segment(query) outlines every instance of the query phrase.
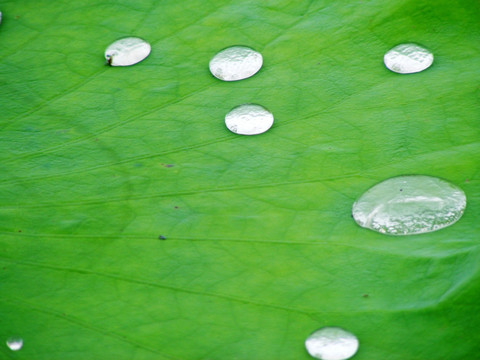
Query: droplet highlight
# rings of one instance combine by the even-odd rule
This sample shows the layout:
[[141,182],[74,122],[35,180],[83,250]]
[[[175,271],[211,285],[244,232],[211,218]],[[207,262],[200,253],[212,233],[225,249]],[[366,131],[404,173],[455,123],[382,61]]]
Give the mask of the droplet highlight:
[[6,342],[7,346],[13,351],[17,351],[21,349],[23,346],[23,339],[18,337],[10,337]]
[[114,66],[128,66],[133,65],[145,59],[151,53],[151,45],[142,39],[137,37],[126,37],[118,40],[109,45],[105,51],[105,57],[109,65]]
[[418,234],[435,231],[451,225],[460,219],[466,207],[466,197],[464,192],[456,186],[444,180],[434,177],[419,175],[410,175],[395,177],[384,181],[367,190],[353,205],[352,213],[355,220],[360,226],[382,233],[393,235],[405,235]]
[[210,61],[209,68],[212,75],[221,80],[226,81],[235,81],[245,79],[250,77],[257,73],[261,69],[263,62],[263,58],[260,53],[246,46],[232,46],[221,51],[214,56]]
[[432,65],[434,58],[432,53],[428,50],[416,44],[410,43],[402,44],[396,46],[387,52],[384,56],[384,64],[391,71],[402,74],[407,74],[420,72],[426,69]]
[[312,333],[305,341],[305,346],[308,352],[312,357],[323,360],[343,360],[351,358],[357,351],[359,346],[359,342],[355,335],[339,327],[324,327]]
[[255,135],[263,133],[270,129],[273,124],[274,120],[273,114],[263,107],[255,104],[245,104],[236,107],[229,112],[225,117],[225,123],[227,127],[231,132],[242,135]]

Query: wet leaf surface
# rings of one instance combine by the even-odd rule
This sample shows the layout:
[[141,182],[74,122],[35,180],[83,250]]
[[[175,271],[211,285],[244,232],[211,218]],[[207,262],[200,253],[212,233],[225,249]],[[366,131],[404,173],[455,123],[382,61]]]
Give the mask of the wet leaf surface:
[[[340,326],[357,335],[361,345],[354,359],[470,359],[478,353],[479,234],[480,188],[479,168],[479,1],[368,1],[304,2],[278,1],[262,4],[249,1],[123,1],[119,2],[7,1],[2,3],[0,82],[1,103],[0,208],[0,339],[21,336],[25,346],[15,353],[2,346],[0,357],[16,359],[309,359],[303,344],[309,333],[323,326]],[[464,215],[455,225],[434,233],[394,238],[360,228],[351,217],[352,203],[373,184],[401,174],[421,174],[445,178],[465,191],[468,205]],[[231,45],[248,45],[263,54],[264,66],[254,77],[234,83],[220,82],[209,73],[208,62],[217,51]],[[260,103],[275,114],[275,125],[263,136],[245,137],[232,134],[224,126],[224,116],[231,108],[244,103]],[[422,44],[435,54],[434,66],[419,74],[399,75],[384,68],[383,55],[395,45],[407,42]],[[124,36],[138,36],[152,44],[151,56],[131,68],[113,68],[104,65],[104,48]]]

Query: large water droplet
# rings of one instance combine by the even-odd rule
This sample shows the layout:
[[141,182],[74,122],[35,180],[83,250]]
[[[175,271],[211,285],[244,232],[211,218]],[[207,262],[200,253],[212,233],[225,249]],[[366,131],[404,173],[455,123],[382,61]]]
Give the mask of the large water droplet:
[[6,342],[7,346],[13,351],[17,351],[21,349],[23,345],[23,339],[18,337],[10,337]]
[[105,51],[105,58],[107,59],[107,63],[112,66],[129,66],[137,63],[145,59],[150,54],[151,48],[150,44],[142,39],[135,37],[128,37],[117,40],[107,47]]
[[323,360],[344,360],[350,358],[357,352],[359,345],[358,339],[353,334],[338,327],[324,327],[314,332],[306,339],[305,344],[308,353],[313,357]]
[[402,74],[409,74],[423,71],[432,65],[434,57],[432,53],[423,47],[410,43],[402,44],[396,46],[387,52],[384,56],[384,62],[386,67],[391,71]]
[[229,112],[225,117],[225,123],[228,129],[234,133],[242,135],[257,135],[266,132],[273,125],[274,119],[273,114],[261,106],[254,104],[245,104],[236,107]]
[[355,220],[360,226],[391,235],[402,235],[417,234],[434,231],[453,224],[460,219],[466,206],[466,195],[461,189],[446,181],[435,177],[416,175],[395,177],[384,181],[374,186],[367,191],[354,203],[352,212]]
[[232,81],[241,80],[252,76],[259,71],[263,63],[263,59],[261,54],[248,47],[242,46],[233,46],[223,50],[218,53],[210,60],[209,66],[211,73],[217,78],[226,81]]

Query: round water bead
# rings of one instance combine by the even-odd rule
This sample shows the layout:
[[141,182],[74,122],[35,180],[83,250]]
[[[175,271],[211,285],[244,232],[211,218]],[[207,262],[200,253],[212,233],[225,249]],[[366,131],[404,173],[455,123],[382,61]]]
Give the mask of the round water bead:
[[225,123],[227,127],[231,132],[242,135],[255,135],[263,133],[270,129],[273,124],[274,120],[273,114],[263,107],[255,104],[245,104],[236,107],[229,112],[225,117]]
[[105,51],[105,57],[109,65],[114,66],[129,66],[137,63],[145,59],[150,54],[151,48],[150,44],[143,40],[137,37],[128,37],[117,40],[108,46]]
[[23,339],[22,339],[18,337],[10,337],[6,342],[7,346],[13,351],[17,351],[21,349],[23,346]]
[[464,192],[454,185],[444,180],[434,177],[419,175],[410,175],[391,178],[374,186],[364,193],[353,205],[352,213],[355,220],[360,226],[391,235],[404,235],[417,234],[434,231],[453,224],[461,217],[466,206],[466,197]]
[[323,360],[343,360],[351,358],[357,351],[359,346],[359,342],[355,335],[338,327],[324,327],[314,332],[306,339],[305,344],[308,353],[313,357]]
[[391,71],[402,74],[407,74],[420,72],[431,66],[434,58],[432,53],[426,49],[418,45],[411,43],[401,44],[396,46],[387,52],[384,56],[384,64]]
[[257,73],[260,69],[262,67],[263,61],[262,55],[258,52],[248,47],[242,46],[232,46],[221,51],[214,56],[210,61],[209,68],[212,75],[221,80],[226,81],[235,81],[245,79],[250,77]]

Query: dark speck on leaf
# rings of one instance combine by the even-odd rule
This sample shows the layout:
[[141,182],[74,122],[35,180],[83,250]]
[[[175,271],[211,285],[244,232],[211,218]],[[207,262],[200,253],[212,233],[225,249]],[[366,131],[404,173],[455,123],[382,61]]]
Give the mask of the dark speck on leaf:
[[158,240],[167,240],[165,239],[167,238],[162,235],[161,234],[158,238],[160,239]]
[[363,294],[362,297],[367,298],[370,296],[367,294]]
[[469,181],[468,177],[466,180],[465,178],[465,183],[468,183]]
[[178,206],[174,206],[175,210],[176,209],[180,208]]
[[18,230],[18,232],[22,232],[22,230]]
[[400,189],[400,191],[403,191],[403,189]]
[[161,165],[167,168],[175,167],[174,166],[174,164],[164,164],[162,163]]

